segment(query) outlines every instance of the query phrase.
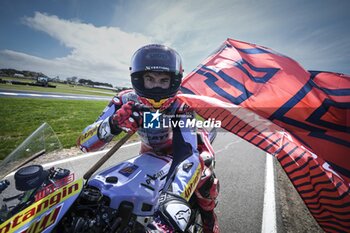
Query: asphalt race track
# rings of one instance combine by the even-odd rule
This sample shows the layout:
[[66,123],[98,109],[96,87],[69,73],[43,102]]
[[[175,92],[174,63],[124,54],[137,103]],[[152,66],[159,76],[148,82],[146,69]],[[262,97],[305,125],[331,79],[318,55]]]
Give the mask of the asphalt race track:
[[82,95],[74,94],[54,93],[47,93],[30,91],[26,91],[8,90],[4,90],[0,89],[0,97],[13,97],[20,98],[51,98],[56,99],[77,100],[93,100],[104,101],[108,101],[112,99],[112,97],[105,96]]

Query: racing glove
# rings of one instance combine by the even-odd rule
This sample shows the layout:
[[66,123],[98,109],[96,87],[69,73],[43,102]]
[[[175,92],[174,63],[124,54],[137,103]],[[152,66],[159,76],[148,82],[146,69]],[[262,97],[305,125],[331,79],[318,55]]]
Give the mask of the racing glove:
[[137,105],[135,105],[135,103],[131,101],[130,101],[125,104],[122,105],[121,108],[116,111],[115,114],[110,117],[110,121],[112,128],[121,129],[127,132],[136,132],[139,127],[141,126],[142,122],[142,115],[138,109]]

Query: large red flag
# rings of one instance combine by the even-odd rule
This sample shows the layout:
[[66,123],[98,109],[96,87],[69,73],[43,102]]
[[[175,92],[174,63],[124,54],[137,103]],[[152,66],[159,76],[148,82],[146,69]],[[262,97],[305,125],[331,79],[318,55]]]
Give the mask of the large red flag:
[[314,217],[326,232],[350,232],[350,76],[341,74],[326,72],[307,71],[296,62],[288,57],[275,52],[265,47],[239,41],[228,39],[211,55],[207,59],[185,78],[182,84],[182,92],[196,95],[185,95],[179,96],[197,111],[203,118],[213,118],[222,121],[222,127],[275,156],[278,160]]

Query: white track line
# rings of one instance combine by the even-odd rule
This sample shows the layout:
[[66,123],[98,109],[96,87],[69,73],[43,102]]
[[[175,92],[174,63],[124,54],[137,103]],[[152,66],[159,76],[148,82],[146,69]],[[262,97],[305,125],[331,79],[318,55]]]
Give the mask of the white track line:
[[[56,161],[50,163],[42,164],[42,166],[46,168],[49,167],[55,166],[58,164],[60,164],[77,160],[82,159],[84,159],[88,157],[95,156],[97,155],[106,153],[109,149],[105,149],[105,150],[94,152],[88,153],[78,156],[76,156],[69,158]],[[122,146],[121,148],[124,148],[137,145],[141,143],[142,142],[133,142],[135,143],[130,143]],[[15,171],[7,175],[7,177],[14,175]]]
[[17,96],[17,94],[15,93],[4,92],[0,92],[1,95],[6,95]]
[[277,231],[276,220],[276,211],[275,194],[274,179],[274,175],[273,156],[269,154],[266,154],[266,158],[265,179],[264,204],[263,209],[262,230],[260,231],[263,233],[276,233]]
[[42,94],[24,93],[16,93],[4,92],[0,92],[0,96],[15,96],[34,97],[49,97],[53,98],[74,99],[78,99],[97,100],[108,100],[111,98],[107,97],[102,97],[84,96],[78,96],[64,95],[46,94]]
[[[46,167],[54,166],[58,164],[69,162],[81,159],[84,159],[88,157],[95,156],[97,155],[106,153],[110,149],[106,149],[104,150],[95,152],[87,153],[83,155],[65,159],[64,159],[42,165]],[[140,142],[135,142],[133,143],[127,144],[122,146],[121,148],[124,148],[140,144]]]

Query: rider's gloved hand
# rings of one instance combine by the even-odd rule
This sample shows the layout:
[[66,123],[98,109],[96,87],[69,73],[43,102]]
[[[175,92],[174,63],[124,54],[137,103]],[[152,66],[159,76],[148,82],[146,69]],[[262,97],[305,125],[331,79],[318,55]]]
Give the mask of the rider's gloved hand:
[[141,126],[142,122],[142,114],[138,111],[137,107],[134,102],[130,101],[125,104],[121,106],[121,108],[117,110],[115,114],[111,117],[110,122],[112,127],[118,128],[123,130],[127,132],[136,132],[139,127]]

